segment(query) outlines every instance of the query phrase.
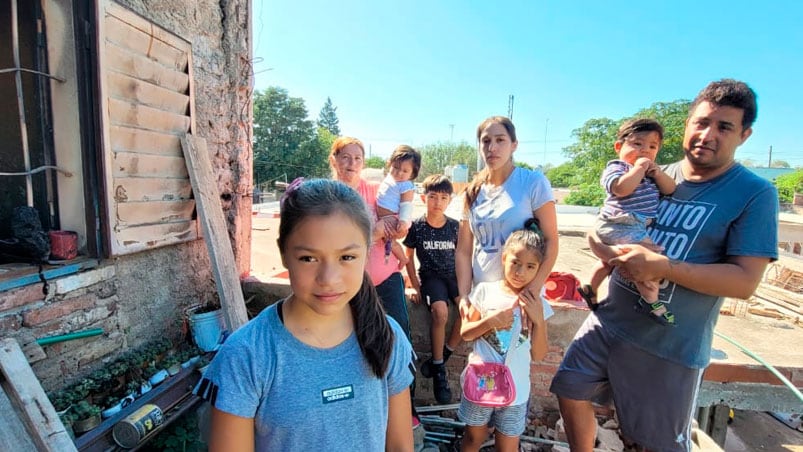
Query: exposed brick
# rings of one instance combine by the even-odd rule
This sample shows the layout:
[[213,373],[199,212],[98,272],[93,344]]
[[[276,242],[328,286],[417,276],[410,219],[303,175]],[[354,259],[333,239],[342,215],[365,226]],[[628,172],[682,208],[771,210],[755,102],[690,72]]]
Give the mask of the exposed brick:
[[542,361],[546,363],[549,363],[560,364],[563,358],[563,354],[562,352],[558,353],[554,352],[548,352]]
[[0,337],[6,337],[10,335],[10,333],[17,331],[21,328],[20,318],[16,315],[7,315],[9,316],[0,317]]
[[554,375],[557,371],[559,366],[555,364],[535,364],[531,366],[531,375],[541,374],[550,375]]
[[94,295],[90,294],[74,298],[52,303],[41,308],[23,313],[23,326],[37,326],[61,317],[65,317],[73,312],[90,308],[94,306],[96,300]]
[[39,301],[43,301],[46,297],[43,293],[41,284],[37,284],[33,285],[29,285],[16,289],[4,292],[0,292],[0,311],[5,311]]

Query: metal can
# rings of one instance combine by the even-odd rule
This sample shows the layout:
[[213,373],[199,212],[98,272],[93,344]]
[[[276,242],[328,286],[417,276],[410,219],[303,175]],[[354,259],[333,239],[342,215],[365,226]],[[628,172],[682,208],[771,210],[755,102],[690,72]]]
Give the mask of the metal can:
[[135,447],[138,444],[147,436],[163,423],[164,419],[163,412],[157,405],[151,404],[147,404],[117,423],[113,428],[112,436],[115,442],[122,447],[127,449]]

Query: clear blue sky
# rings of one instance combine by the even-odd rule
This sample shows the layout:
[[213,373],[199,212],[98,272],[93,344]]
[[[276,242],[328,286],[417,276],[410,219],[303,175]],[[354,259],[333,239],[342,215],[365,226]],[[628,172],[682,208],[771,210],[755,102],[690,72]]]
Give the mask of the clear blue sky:
[[513,116],[520,144],[515,158],[533,165],[566,161],[561,149],[572,143],[571,132],[593,117],[620,119],[656,102],[691,98],[711,80],[730,77],[747,81],[759,95],[759,113],[752,137],[737,151],[736,159],[751,159],[765,166],[771,145],[774,159],[786,160],[793,166],[803,166],[803,146],[800,142],[803,116],[803,1],[690,0],[643,2],[621,1],[420,1],[297,1],[255,0],[253,16],[255,89],[263,90],[273,85],[287,89],[290,96],[304,98],[311,119],[315,119],[328,96],[336,107],[342,133],[360,138],[374,155],[386,157],[398,143],[419,146],[439,141],[466,141],[474,145],[476,125],[488,115],[507,114],[509,95],[514,95]]

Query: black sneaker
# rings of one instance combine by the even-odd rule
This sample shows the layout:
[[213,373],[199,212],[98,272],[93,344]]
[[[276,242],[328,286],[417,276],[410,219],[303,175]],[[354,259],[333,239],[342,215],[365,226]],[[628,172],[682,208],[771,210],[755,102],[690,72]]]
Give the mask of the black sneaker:
[[444,364],[440,364],[436,365],[432,365],[432,370],[436,371],[433,377],[433,391],[436,401],[441,404],[447,404],[451,402],[452,394],[448,383],[446,371]]
[[420,371],[423,377],[427,378],[431,378],[433,374],[432,369],[433,365],[432,358],[428,358],[420,367]]

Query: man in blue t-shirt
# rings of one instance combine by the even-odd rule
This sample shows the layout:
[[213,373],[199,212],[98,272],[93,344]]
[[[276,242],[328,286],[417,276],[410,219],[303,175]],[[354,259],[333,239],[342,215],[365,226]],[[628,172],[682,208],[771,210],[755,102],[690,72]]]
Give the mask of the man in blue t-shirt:
[[[759,284],[767,264],[777,258],[778,201],[775,187],[734,161],[735,150],[751,135],[756,113],[755,93],[743,82],[725,79],[710,84],[700,92],[691,105],[683,139],[684,159],[663,169],[677,182],[677,191],[661,200],[656,220],[648,230],[652,241],[663,248],[663,255],[638,245],[623,245],[618,248],[619,255],[607,262],[616,267],[609,284],[609,295],[589,317],[576,334],[552,383],[551,391],[558,395],[561,412],[572,452],[591,451],[594,445],[596,424],[592,402],[605,403],[614,402],[623,435],[649,450],[686,451],[691,449],[690,432],[691,418],[704,368],[708,365],[714,327],[724,297],[748,299]],[[658,298],[674,312],[678,324],[673,329],[641,320],[643,314],[634,310],[634,302],[639,296],[633,281],[664,280]]]

